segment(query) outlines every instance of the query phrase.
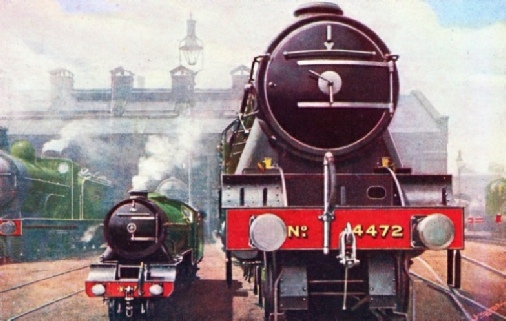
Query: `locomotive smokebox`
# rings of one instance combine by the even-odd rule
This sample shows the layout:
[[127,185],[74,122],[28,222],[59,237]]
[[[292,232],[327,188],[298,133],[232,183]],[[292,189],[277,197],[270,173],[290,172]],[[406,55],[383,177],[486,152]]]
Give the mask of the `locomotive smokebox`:
[[324,2],[305,5],[294,12],[298,19],[279,34],[269,46],[259,65],[256,81],[259,115],[263,131],[273,144],[283,147],[286,151],[310,160],[320,161],[328,150],[336,157],[348,156],[376,141],[387,128],[397,107],[399,84],[396,62],[398,56],[393,55],[377,34],[362,23],[344,16],[340,7],[334,4]]
[[104,236],[108,244],[114,252],[127,259],[139,259],[148,257],[160,249],[166,237],[164,225],[167,221],[167,217],[159,207],[153,201],[149,200],[147,191],[140,190],[130,191],[130,198],[122,201],[115,205],[107,214],[104,221]]

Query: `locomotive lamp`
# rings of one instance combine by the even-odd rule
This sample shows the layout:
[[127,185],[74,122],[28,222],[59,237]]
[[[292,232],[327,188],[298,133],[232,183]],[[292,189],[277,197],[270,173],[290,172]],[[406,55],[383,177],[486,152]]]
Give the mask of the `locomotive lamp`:
[[434,214],[427,216],[418,218],[418,221],[415,226],[414,235],[426,248],[433,250],[440,250],[447,249],[453,241],[455,234],[455,227],[451,219],[442,214]]
[[102,284],[96,284],[92,286],[91,291],[95,296],[101,296],[105,294],[105,286]]
[[273,214],[264,214],[252,219],[250,225],[250,241],[252,246],[262,251],[271,252],[279,249],[287,238],[287,227],[281,218]]
[[151,295],[155,296],[159,296],[163,294],[163,287],[161,285],[157,284],[154,284],[150,286],[149,291]]
[[196,35],[196,20],[192,19],[191,14],[190,17],[187,21],[187,33],[184,39],[180,43],[179,49],[180,55],[180,63],[182,65],[181,56],[183,56],[188,66],[195,67],[193,68],[201,69],[201,66],[197,67],[198,62],[201,55],[203,51],[203,46],[202,42]]
[[16,224],[12,221],[6,221],[2,223],[0,220],[0,235],[13,235],[16,233],[17,229],[17,228]]

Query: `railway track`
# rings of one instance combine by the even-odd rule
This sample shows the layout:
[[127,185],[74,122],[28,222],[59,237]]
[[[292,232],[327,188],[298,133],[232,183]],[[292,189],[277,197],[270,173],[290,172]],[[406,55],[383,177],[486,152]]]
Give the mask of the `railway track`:
[[[30,318],[37,312],[43,313],[45,309],[47,309],[57,303],[68,299],[75,296],[84,291],[82,284],[75,282],[75,279],[83,278],[86,272],[85,270],[89,268],[89,264],[86,264],[43,276],[33,280],[17,284],[4,289],[0,290],[0,319],[11,321]],[[47,291],[47,295],[39,295],[35,298],[34,293],[39,293]]]
[[22,317],[26,316],[35,312],[43,309],[51,305],[59,302],[74,296],[82,292],[84,292],[84,290],[79,290],[63,296],[47,302],[41,305],[12,317],[8,318],[7,321],[12,321],[20,319]]
[[72,269],[57,273],[41,278],[31,281],[14,286],[11,287],[3,290],[0,290],[0,294],[18,289],[34,284],[40,282],[47,280],[63,275],[88,268],[89,266],[90,265],[85,265],[80,267]]
[[[452,302],[461,315],[463,320],[506,320],[506,314],[498,312],[503,306],[506,307],[506,302],[499,302],[491,306],[481,303],[463,290],[448,287],[439,275],[428,262],[419,257],[417,259],[427,270],[435,281],[421,275],[421,274],[411,271],[410,272],[411,277],[420,281],[432,289],[447,296]],[[506,277],[505,273],[496,269],[481,261],[466,256],[462,256],[464,260],[471,263],[476,268],[480,268],[494,274],[498,277],[503,279]],[[416,315],[413,315],[413,319],[416,320]]]
[[[479,255],[488,246],[473,244],[463,254],[463,269],[462,290],[453,291],[445,285],[446,257],[444,252],[425,253],[422,257],[435,269],[440,281],[417,259],[411,270],[414,287],[414,318],[408,320],[505,320],[506,308],[506,296],[503,289],[506,282],[503,272],[497,273],[486,267],[492,265],[492,270],[503,265],[498,261],[503,249],[494,245],[496,251],[486,263]],[[43,262],[5,266],[0,272],[5,282],[0,283],[0,320],[52,320],[57,319],[83,321],[93,320],[108,321],[107,308],[101,300],[89,299],[82,291],[88,265],[94,258],[88,260],[57,262]],[[243,271],[234,267],[234,280],[232,289],[227,287],[223,273],[224,257],[220,247],[215,244],[207,244],[206,249],[207,255],[199,272],[200,279],[166,305],[167,314],[172,313],[176,320],[204,320],[210,317],[215,320],[240,320],[255,321],[263,318],[263,313],[257,304],[258,299],[253,295],[252,285],[243,280]],[[448,292],[455,296],[467,313],[461,312]],[[487,297],[483,297],[483,292],[491,292]],[[468,298],[477,302],[479,305],[472,303]],[[442,319],[441,310],[446,314]],[[476,288],[483,288],[481,293]],[[194,305],[195,301],[203,304]],[[219,303],[215,297],[220,297]],[[178,306],[174,311],[172,306]],[[194,315],[193,319],[187,318]],[[430,283],[421,278],[427,279]]]
[[462,259],[469,262],[474,264],[487,270],[500,276],[504,278],[506,278],[506,273],[495,268],[485,263],[467,256],[463,255],[462,254]]
[[[435,290],[442,293],[446,294],[455,304],[458,309],[462,314],[465,320],[477,320],[477,316],[481,315],[489,317],[493,316],[501,320],[506,320],[506,316],[496,312],[493,308],[489,308],[467,296],[461,293],[459,290],[443,286],[444,285],[439,284],[413,272],[409,273],[414,277],[426,284]],[[470,304],[482,310],[480,313],[474,314],[476,316],[472,316],[465,307],[465,303]]]
[[476,235],[467,235],[466,233],[465,239],[466,237],[466,241],[470,241],[480,243],[488,244],[492,244],[502,246],[506,246],[506,239],[497,238],[493,237],[487,237]]

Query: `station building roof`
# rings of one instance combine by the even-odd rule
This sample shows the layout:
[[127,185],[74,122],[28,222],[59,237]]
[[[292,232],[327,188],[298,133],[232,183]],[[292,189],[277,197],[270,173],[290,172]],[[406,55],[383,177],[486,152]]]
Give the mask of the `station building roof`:
[[[132,134],[170,134],[177,130],[181,130],[181,126],[172,126],[182,122],[198,124],[204,127],[207,133],[219,133],[236,117],[241,101],[241,96],[231,96],[229,90],[203,90],[198,93],[193,107],[188,109],[184,107],[180,109],[175,103],[164,99],[153,101],[149,101],[150,94],[164,96],[163,90],[145,90],[147,96],[129,101],[126,106],[124,115],[119,117],[112,116],[109,111],[109,101],[105,99],[94,99],[90,96],[85,100],[77,100],[75,108],[56,112],[41,110],[0,115],[0,126],[7,127],[9,135],[34,135],[57,136],[65,126],[74,126],[81,129],[83,135]],[[389,129],[391,133],[440,132],[446,126],[448,118],[440,114],[420,92],[414,91],[407,95],[401,95],[397,109]],[[92,95],[99,95],[97,91]],[[88,95],[85,91],[81,95]]]

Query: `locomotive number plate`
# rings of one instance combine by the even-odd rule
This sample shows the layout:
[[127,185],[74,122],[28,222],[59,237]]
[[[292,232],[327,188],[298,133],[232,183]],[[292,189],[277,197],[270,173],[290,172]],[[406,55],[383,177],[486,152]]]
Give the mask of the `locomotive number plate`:
[[403,226],[399,225],[393,225],[383,224],[375,225],[375,224],[367,226],[367,227],[361,224],[356,224],[352,230],[355,235],[360,238],[364,237],[381,238],[386,238],[390,237],[395,238],[404,238],[404,230]]

